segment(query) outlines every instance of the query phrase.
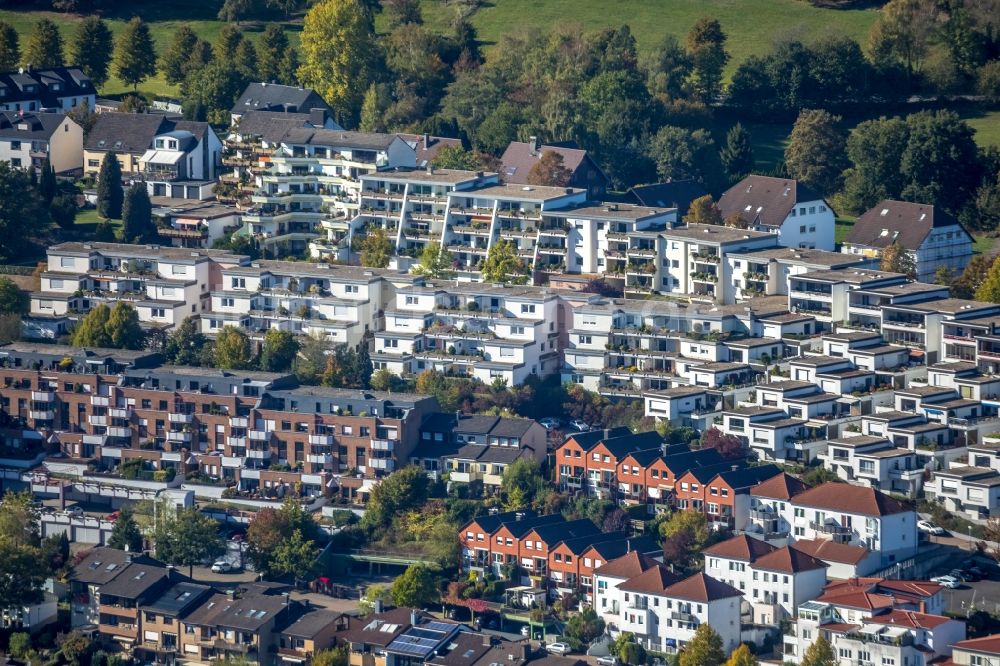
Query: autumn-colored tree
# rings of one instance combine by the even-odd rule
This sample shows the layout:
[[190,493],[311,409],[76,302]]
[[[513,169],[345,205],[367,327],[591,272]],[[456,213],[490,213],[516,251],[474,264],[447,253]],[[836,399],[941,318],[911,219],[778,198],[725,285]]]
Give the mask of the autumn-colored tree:
[[563,187],[568,185],[573,175],[572,171],[565,166],[562,155],[554,150],[543,151],[540,158],[532,167],[527,176],[527,183],[531,185]]
[[743,642],[730,656],[723,666],[758,666],[759,663],[752,653],[747,645]]
[[681,652],[678,659],[678,666],[721,666],[726,658],[722,646],[722,639],[709,623],[702,623],[698,627],[694,635]]
[[801,666],[837,666],[839,661],[828,639],[820,632],[817,638],[806,650],[800,663]]
[[715,448],[724,458],[732,460],[740,458],[745,455],[745,451],[743,443],[737,436],[730,434],[726,434],[713,426],[705,432],[702,437],[702,448]]
[[1000,258],[995,258],[982,282],[975,291],[975,299],[993,303],[1000,303]]
[[901,273],[914,280],[917,278],[916,264],[913,255],[897,241],[895,241],[881,252],[880,265],[881,270],[890,272]]
[[984,282],[994,259],[980,254],[973,256],[959,276],[951,283],[951,294],[956,298],[970,299],[974,297],[981,284]]
[[723,222],[723,217],[721,212],[711,195],[707,194],[692,201],[689,206],[688,211],[683,220],[687,224],[700,224],[721,225]]

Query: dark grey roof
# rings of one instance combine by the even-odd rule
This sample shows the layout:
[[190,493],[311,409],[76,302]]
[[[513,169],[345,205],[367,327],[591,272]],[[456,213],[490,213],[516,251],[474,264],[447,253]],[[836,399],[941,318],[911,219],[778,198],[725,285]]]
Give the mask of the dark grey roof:
[[72,580],[76,582],[99,585],[106,583],[114,579],[130,561],[130,553],[112,548],[100,547],[94,549],[80,563],[73,567]]
[[522,437],[536,422],[530,419],[501,417],[488,435],[500,437]]
[[202,140],[210,130],[208,123],[191,121],[172,120],[162,115],[108,112],[97,115],[94,125],[87,136],[85,149],[89,151],[114,151],[118,153],[132,153],[141,154],[151,147],[154,137],[160,134],[177,131],[185,131]]
[[40,140],[48,140],[56,129],[60,126],[65,118],[64,114],[52,113],[29,113],[21,114],[13,112],[1,112],[0,117],[0,137],[23,141]]
[[234,104],[231,110],[232,114],[242,114],[252,111],[278,111],[307,112],[313,108],[321,108],[333,112],[328,104],[312,89],[268,83],[258,82],[250,83]]
[[133,563],[127,566],[125,570],[108,583],[100,587],[100,594],[131,599],[139,599],[148,591],[156,587],[167,578],[168,572],[167,568],[161,564],[139,564]]
[[492,428],[498,423],[500,417],[484,415],[470,415],[466,416],[462,416],[454,428],[454,433],[484,434],[489,433]]
[[801,202],[823,200],[821,195],[795,180],[756,175],[751,174],[724,192],[717,204],[724,218],[736,214],[749,223],[771,226],[780,226],[794,206]]
[[324,609],[313,609],[305,612],[298,616],[292,624],[282,630],[282,634],[306,639],[310,639],[316,636],[320,631],[333,624],[343,615],[340,613]]
[[240,118],[236,132],[241,135],[259,137],[270,143],[276,142],[291,129],[310,127],[309,113],[288,113],[268,111],[251,111]]
[[681,180],[672,182],[638,186],[632,188],[627,192],[626,199],[644,206],[657,207],[676,207],[679,220],[688,212],[690,202],[709,193],[701,184],[693,180]]
[[[844,243],[869,247],[883,248],[898,242],[904,249],[916,251],[932,229],[950,226],[960,226],[959,222],[951,215],[930,205],[891,200],[883,200],[858,217],[848,234]],[[970,243],[971,238],[963,227],[962,231]]]
[[338,148],[379,151],[387,149],[395,140],[403,140],[393,134],[370,133],[306,128],[291,128],[281,137],[281,141],[298,145],[317,145]]
[[[68,98],[95,95],[96,91],[92,82],[78,67],[70,66],[39,70],[26,70],[22,72],[12,72],[0,73],[0,89],[4,89],[3,102],[8,103],[35,100],[39,100],[43,108],[62,107],[61,99]],[[33,85],[38,87],[32,91],[28,89]],[[53,90],[53,85],[57,85],[60,90]]]
[[178,583],[169,588],[156,599],[146,604],[143,609],[177,617],[182,617],[198,605],[211,594],[212,590],[209,586],[199,584],[185,580]]

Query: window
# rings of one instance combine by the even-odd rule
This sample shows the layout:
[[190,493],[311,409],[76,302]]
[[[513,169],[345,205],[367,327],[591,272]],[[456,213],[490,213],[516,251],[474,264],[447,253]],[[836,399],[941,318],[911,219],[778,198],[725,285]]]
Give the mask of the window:
[[21,150],[21,142],[19,141],[11,141],[10,145],[10,149],[13,151],[17,151]]
[[241,278],[233,277],[231,280],[233,289],[245,289],[246,285],[245,278]]
[[355,285],[345,285],[345,293],[352,294],[359,294],[359,286]]
[[807,228],[805,225],[800,225],[800,233],[805,233]]
[[221,299],[221,307],[234,307],[234,299],[230,297],[225,297]]
[[22,165],[22,160],[19,158],[12,158],[10,161],[12,167],[21,167]]
[[165,308],[151,308],[151,317],[156,318],[165,318]]
[[95,159],[88,159],[88,167],[94,167],[96,168],[100,166],[100,161]]
[[522,304],[520,310],[522,314],[527,313],[535,313],[536,309],[535,305],[526,304]]

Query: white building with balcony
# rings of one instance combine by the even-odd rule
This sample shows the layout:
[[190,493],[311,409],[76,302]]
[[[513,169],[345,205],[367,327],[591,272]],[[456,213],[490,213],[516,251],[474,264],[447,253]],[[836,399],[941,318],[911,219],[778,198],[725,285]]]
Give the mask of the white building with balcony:
[[834,212],[820,194],[795,180],[756,175],[750,175],[728,189],[719,199],[718,206],[724,218],[737,217],[750,228],[777,235],[783,247],[831,251],[835,249],[835,219]]

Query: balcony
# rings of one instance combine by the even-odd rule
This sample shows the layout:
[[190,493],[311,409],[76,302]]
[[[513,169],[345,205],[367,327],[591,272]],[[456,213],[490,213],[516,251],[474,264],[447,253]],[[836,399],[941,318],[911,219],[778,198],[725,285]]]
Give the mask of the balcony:
[[322,435],[309,435],[309,444],[315,446],[332,446],[334,443],[334,437],[331,435]]
[[31,391],[31,400],[38,402],[46,402],[46,403],[55,401],[56,395],[54,391]]
[[106,407],[110,405],[110,400],[108,396],[91,396],[91,406],[101,406]]
[[167,441],[177,443],[190,443],[192,438],[190,432],[180,431],[169,431],[165,433]]
[[248,418],[244,416],[245,417],[237,417],[233,416],[235,417],[230,417],[230,426],[233,427],[245,428],[248,427]]
[[271,439],[272,435],[272,431],[260,430],[249,430],[249,436],[251,440],[262,441],[267,441]]
[[108,415],[93,415],[93,414],[88,417],[89,424],[96,426],[108,426]]
[[126,419],[131,419],[133,411],[131,407],[127,407],[123,408],[109,408],[109,416],[113,418]]
[[188,424],[192,423],[193,419],[193,414],[189,413],[171,413],[167,415],[170,423],[184,424]]
[[332,464],[333,460],[333,456],[330,454],[307,454],[306,458],[307,462],[317,464]]
[[246,437],[231,437],[227,437],[227,445],[232,448],[237,448],[246,447],[248,441]]
[[264,460],[270,460],[271,456],[271,450],[261,450],[251,449],[246,452],[246,457],[251,459]]
[[395,466],[394,459],[378,458],[372,458],[368,460],[368,466],[374,469],[389,471],[393,470]]
[[399,440],[395,439],[375,439],[371,440],[371,450],[384,451],[393,451]]
[[103,434],[85,434],[82,438],[83,445],[102,446],[107,442],[107,436]]
[[812,521],[808,524],[813,531],[834,535],[850,535],[852,531],[851,528],[842,526],[834,523],[819,523]]
[[232,652],[247,653],[256,651],[255,645],[248,643],[240,643],[230,642],[223,639],[216,639],[213,644],[213,647],[218,650]]
[[107,433],[110,437],[119,438],[131,439],[132,433],[131,429],[127,427],[112,426],[108,428]]
[[670,613],[670,619],[681,622],[697,624],[701,621],[696,616],[688,612],[680,611],[674,611]]
[[53,420],[55,417],[55,412],[51,410],[30,410],[29,413],[30,418],[34,420]]

